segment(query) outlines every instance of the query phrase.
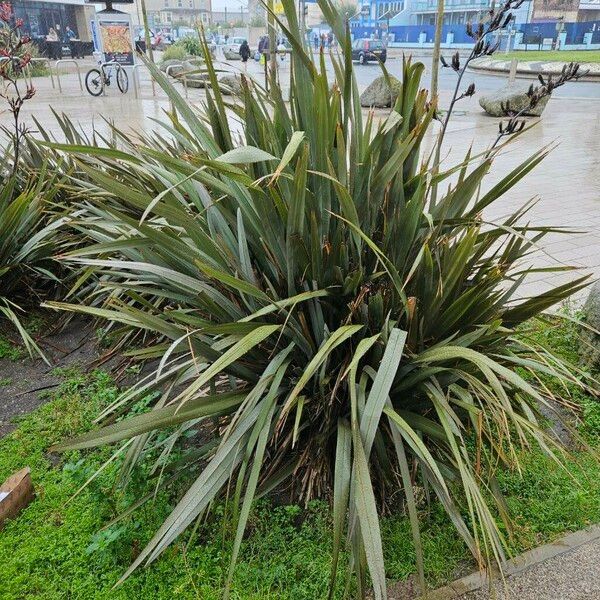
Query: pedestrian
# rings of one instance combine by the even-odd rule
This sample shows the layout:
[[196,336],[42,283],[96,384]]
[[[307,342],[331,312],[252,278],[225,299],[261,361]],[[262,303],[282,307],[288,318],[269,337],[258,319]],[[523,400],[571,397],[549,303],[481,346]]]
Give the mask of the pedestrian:
[[286,52],[286,47],[283,41],[283,39],[282,38],[277,46],[277,51],[280,57],[280,60],[283,62],[285,58]]
[[46,36],[46,40],[47,52],[49,59],[56,60],[62,57],[60,55],[61,53],[60,46],[61,44],[56,30],[51,26]]
[[333,34],[330,30],[327,35],[327,46],[330,50],[331,49],[333,40]]
[[79,58],[83,58],[80,40],[77,38],[77,34],[69,27],[71,26],[66,26],[63,42],[68,45],[73,59]]
[[249,58],[251,53],[250,50],[247,40],[244,39],[240,46],[239,50],[239,54],[241,58],[242,62],[244,66],[244,70],[247,70],[247,62]]
[[313,37],[313,45],[315,50],[318,50],[319,46],[319,36],[315,33]]

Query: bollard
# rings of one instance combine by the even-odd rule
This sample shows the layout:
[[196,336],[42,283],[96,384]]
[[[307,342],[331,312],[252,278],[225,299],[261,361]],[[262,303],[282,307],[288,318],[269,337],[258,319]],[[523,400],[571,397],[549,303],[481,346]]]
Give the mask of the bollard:
[[518,61],[517,59],[512,59],[510,67],[509,76],[509,84],[514,82],[516,78],[517,69]]

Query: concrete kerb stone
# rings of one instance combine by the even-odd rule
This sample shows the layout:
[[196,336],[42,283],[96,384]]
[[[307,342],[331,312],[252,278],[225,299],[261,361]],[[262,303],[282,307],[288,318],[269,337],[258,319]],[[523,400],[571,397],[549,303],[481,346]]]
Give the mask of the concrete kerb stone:
[[[535,548],[507,561],[503,567],[501,575],[496,569],[492,573],[492,578],[505,577],[518,574],[550,559],[561,555],[600,538],[600,523],[567,535],[551,543]],[[485,572],[476,572],[455,581],[441,588],[431,591],[426,595],[420,596],[418,600],[449,600],[459,598],[465,594],[482,588],[489,583],[489,574]]]
[[[522,76],[537,77],[538,74],[547,75],[559,75],[563,67],[567,63],[552,61],[527,61],[519,60],[516,69],[516,73]],[[504,60],[494,60],[488,57],[483,57],[472,61],[469,65],[469,69],[494,75],[502,75],[510,73],[512,59],[509,53]],[[580,80],[584,81],[596,81],[600,82],[600,63],[582,63],[580,68],[584,71],[589,71],[587,75]]]

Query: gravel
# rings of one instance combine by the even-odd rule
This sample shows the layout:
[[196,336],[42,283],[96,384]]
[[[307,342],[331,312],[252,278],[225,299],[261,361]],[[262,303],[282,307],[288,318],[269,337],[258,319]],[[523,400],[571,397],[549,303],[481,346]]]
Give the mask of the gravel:
[[461,600],[488,600],[492,598],[496,600],[600,600],[600,538],[577,548],[533,566],[518,574],[507,578],[505,582],[497,582],[493,591],[488,588],[460,596]]

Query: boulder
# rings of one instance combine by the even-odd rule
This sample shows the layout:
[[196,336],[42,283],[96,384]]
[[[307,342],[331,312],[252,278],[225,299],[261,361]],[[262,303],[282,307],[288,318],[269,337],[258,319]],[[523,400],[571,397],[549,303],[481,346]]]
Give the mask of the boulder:
[[195,88],[203,88],[209,85],[209,75],[206,73],[193,73],[186,76],[186,82],[188,87]]
[[390,86],[383,75],[375,79],[363,92],[360,97],[360,103],[362,107],[389,108],[394,104],[397,98],[401,84],[399,80],[392,76],[389,76]]
[[580,356],[583,363],[590,368],[600,368],[600,334],[595,332],[600,332],[600,281],[597,281],[591,289],[583,310],[585,321],[589,327],[596,331],[591,331],[583,327],[580,336]]
[[160,70],[166,73],[168,67],[172,67],[169,72],[169,74],[174,76],[180,73],[184,70],[183,61],[176,59],[167,59],[169,60],[162,61],[160,65]]
[[228,95],[238,95],[242,94],[243,90],[241,79],[238,75],[230,74],[225,74],[218,79],[220,89],[223,94]]
[[[505,111],[503,107],[509,106],[511,111],[517,112],[529,107],[530,101],[527,92],[531,84],[516,83],[509,83],[492,93],[479,98],[479,104],[489,115],[499,117],[505,116]],[[536,116],[540,116],[547,104],[549,97],[548,95],[540,100],[536,106],[526,111],[523,115]]]
[[194,58],[189,57],[184,63],[185,67],[191,69],[197,69],[205,67],[205,63],[203,59],[198,57],[192,57]]

